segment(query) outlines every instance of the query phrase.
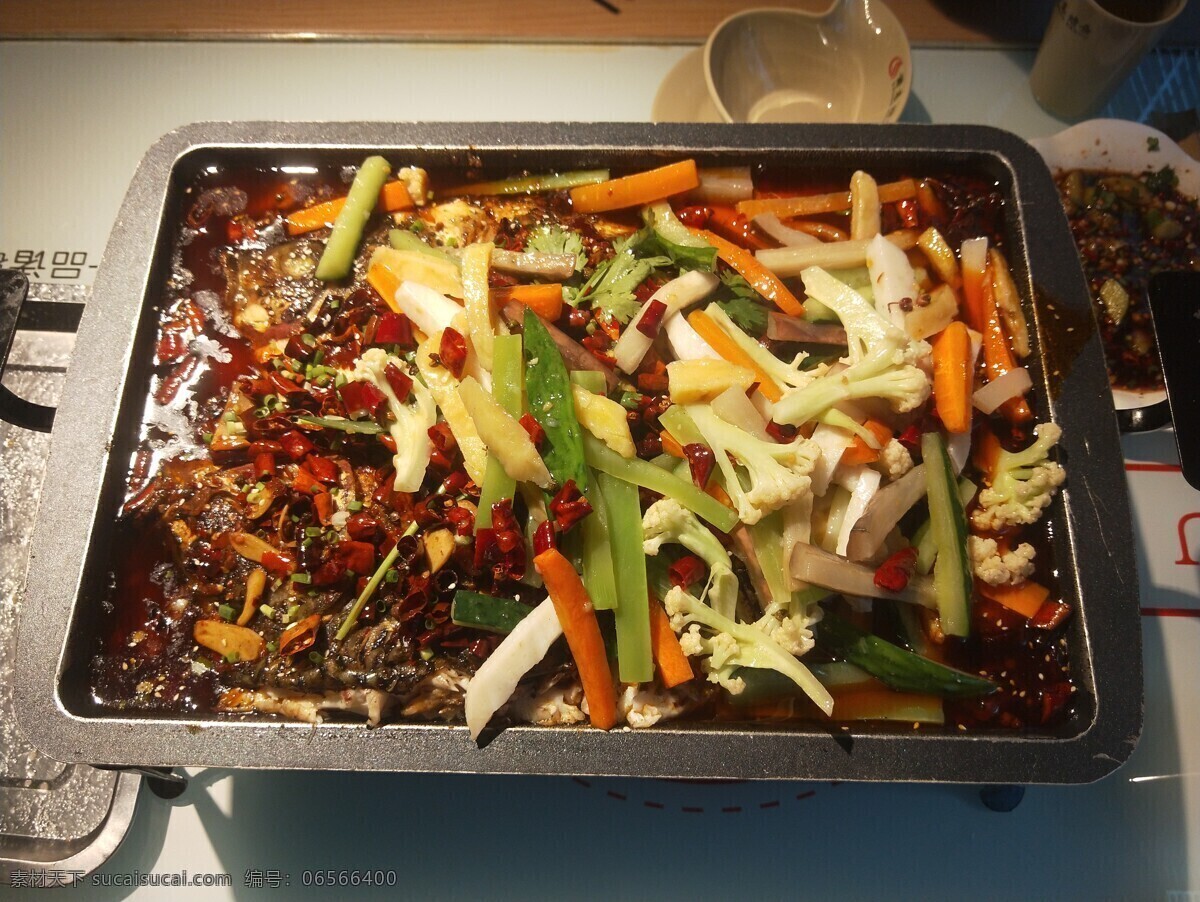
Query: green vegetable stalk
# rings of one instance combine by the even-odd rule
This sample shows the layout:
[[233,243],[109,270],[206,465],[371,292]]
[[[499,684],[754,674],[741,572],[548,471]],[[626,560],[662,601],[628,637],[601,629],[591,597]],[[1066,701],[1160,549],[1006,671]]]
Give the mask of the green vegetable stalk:
[[828,611],[814,629],[818,645],[876,677],[890,687],[900,691],[931,694],[954,698],[979,696],[993,692],[998,688],[990,681],[928,660],[865,632]]
[[970,609],[973,592],[972,569],[967,544],[967,522],[951,463],[940,433],[927,431],[921,438],[922,456],[926,466],[927,492],[932,537],[937,553],[933,568],[933,577],[941,626],[944,634],[962,637],[968,636],[970,631]]
[[[501,335],[495,337],[493,350],[492,397],[511,415],[518,418],[522,415],[523,374],[522,340],[520,335]],[[515,481],[509,476],[496,456],[489,452],[475,523],[476,529],[490,527],[492,522],[492,505],[496,502],[513,496]]]
[[345,202],[334,223],[331,234],[317,266],[316,277],[323,281],[339,280],[349,275],[357,249],[367,222],[377,203],[385,181],[391,170],[387,161],[382,156],[372,156],[364,160],[355,177]]
[[587,494],[590,487],[585,459],[582,430],[575,415],[572,389],[566,366],[550,334],[538,316],[530,314],[524,317],[524,359],[527,370],[526,389],[529,411],[545,432],[545,443],[541,451],[544,462],[557,484],[562,485],[572,479],[581,492]]
[[526,605],[509,598],[501,598],[468,590],[459,590],[454,596],[451,607],[451,621],[460,626],[470,627],[507,635],[526,616],[533,610]]
[[648,682],[654,674],[650,637],[649,603],[646,558],[643,548],[642,518],[637,486],[601,472],[598,477],[599,493],[603,497],[609,517],[613,567],[615,571],[620,603],[615,612],[615,621],[619,678],[623,682]]

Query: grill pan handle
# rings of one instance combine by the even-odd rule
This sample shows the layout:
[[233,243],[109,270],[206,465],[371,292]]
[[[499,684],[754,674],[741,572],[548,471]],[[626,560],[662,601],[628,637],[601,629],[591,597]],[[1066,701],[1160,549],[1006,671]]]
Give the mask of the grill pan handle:
[[1161,273],[1151,278],[1148,296],[1183,476],[1194,487],[1200,489],[1200,367],[1196,364],[1200,351],[1200,272],[1179,271]]
[[[29,283],[24,273],[14,270],[0,270],[0,378],[2,378],[18,327],[33,328],[55,331],[74,331],[78,324],[81,305],[65,304],[26,303]],[[16,395],[0,383],[0,418],[19,427],[41,432],[49,432],[54,424],[55,408],[33,403]],[[62,315],[55,315],[58,311],[41,309],[63,307]]]

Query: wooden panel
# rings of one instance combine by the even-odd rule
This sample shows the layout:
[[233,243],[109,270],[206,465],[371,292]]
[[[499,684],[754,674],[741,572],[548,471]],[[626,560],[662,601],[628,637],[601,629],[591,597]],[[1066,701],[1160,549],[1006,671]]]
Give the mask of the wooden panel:
[[[30,38],[189,39],[198,38],[333,38],[367,40],[471,40],[670,43],[700,43],[718,22],[737,10],[769,4],[744,0],[451,0],[439,3],[417,3],[400,0],[162,0],[5,0],[0,37]],[[966,43],[1037,44],[1048,20],[1053,0],[1008,0],[1002,3],[967,0],[893,0],[888,6],[898,15],[913,43]],[[1166,38],[1171,43],[1200,43],[1200,2],[1190,4]],[[829,0],[796,0],[774,4],[815,12],[829,7]]]

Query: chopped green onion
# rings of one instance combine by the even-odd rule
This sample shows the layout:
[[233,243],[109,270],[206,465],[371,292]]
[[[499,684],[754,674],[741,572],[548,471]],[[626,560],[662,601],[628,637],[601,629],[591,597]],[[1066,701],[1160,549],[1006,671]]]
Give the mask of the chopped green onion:
[[238,652],[233,651],[225,656],[226,663],[235,664],[240,661],[240,656]]
[[331,429],[353,434],[365,434],[372,435],[381,434],[385,428],[371,420],[353,420],[336,417],[321,417],[302,415],[295,418],[297,423]]
[[363,505],[361,501],[355,500],[351,500],[347,505],[348,510],[355,512],[363,510]]
[[[398,542],[380,564],[376,571],[358,597],[336,635],[338,641],[343,640],[353,629],[361,612],[376,590],[387,572],[393,565],[399,554]],[[417,532],[418,524],[414,521],[405,531],[404,536],[411,536]]]
[[227,604],[221,604],[218,609],[219,614],[221,618],[227,621],[232,621],[235,615],[235,611],[233,607]]
[[397,583],[399,579],[399,571],[394,568],[391,568],[385,574],[384,579],[387,583],[392,584]]
[[290,578],[293,583],[308,584],[311,582],[311,576],[306,573],[293,573]]
[[589,184],[595,184],[608,180],[610,171],[604,168],[595,170],[577,171],[512,178],[457,186],[442,194],[444,196],[503,195],[520,194],[567,189]]
[[323,663],[324,657],[321,653],[315,650],[311,650],[308,655],[308,659],[314,664],[319,666]]
[[259,606],[260,613],[269,618],[274,616],[275,610],[271,605],[267,604],[263,604]]

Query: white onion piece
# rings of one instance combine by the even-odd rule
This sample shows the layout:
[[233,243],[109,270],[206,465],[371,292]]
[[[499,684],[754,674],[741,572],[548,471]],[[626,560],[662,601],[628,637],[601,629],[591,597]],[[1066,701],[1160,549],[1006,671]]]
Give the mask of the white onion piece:
[[934,609],[937,604],[932,577],[914,573],[905,589],[895,592],[879,588],[874,582],[875,568],[851,561],[812,545],[800,543],[795,546],[790,561],[790,570],[796,579],[830,589],[835,592],[865,597],[893,599]]
[[696,331],[682,314],[675,313],[665,319],[665,328],[668,343],[676,360],[723,359]]
[[730,204],[753,198],[754,187],[750,167],[724,167],[704,168],[698,169],[699,185],[688,195],[692,199],[717,203]]
[[547,598],[521,620],[480,667],[467,685],[464,704],[466,720],[472,739],[476,739],[496,712],[510,699],[522,677],[542,660],[551,646],[563,633],[551,599]]
[[988,383],[976,391],[972,398],[974,406],[982,412],[989,415],[1007,401],[1025,394],[1032,386],[1032,381],[1027,369],[1018,366]]
[[785,246],[794,246],[820,244],[822,242],[817,237],[806,232],[786,226],[775,213],[762,213],[753,218],[754,224],[771,237]]
[[662,302],[667,308],[663,315],[664,320],[683,309],[707,297],[719,283],[718,277],[712,273],[696,270],[692,270],[660,287],[646,302],[625,327],[612,352],[617,367],[627,374],[635,372],[654,340],[639,331],[637,326],[648,309],[656,300]]
[[818,424],[810,438],[819,447],[821,452],[810,475],[812,493],[816,496],[824,496],[842,455],[852,443],[853,438],[843,430],[823,424]]
[[876,310],[885,318],[898,327],[904,329],[906,314],[901,304],[904,299],[915,300],[919,292],[913,270],[905,252],[878,234],[867,243],[866,262],[870,276]]
[[840,555],[846,555],[849,541],[852,531],[865,512],[870,502],[878,492],[882,477],[880,472],[864,464],[842,469],[836,477],[838,484],[844,487],[852,493],[839,529],[835,550]]
[[459,304],[433,289],[414,281],[402,281],[395,292],[394,299],[401,312],[411,320],[415,326],[428,336],[435,334],[451,326],[455,317],[465,309]]
[[574,274],[577,260],[573,254],[556,254],[540,252],[515,252],[496,248],[492,253],[491,264],[494,269],[506,272],[540,277],[556,280],[566,280]]
[[960,250],[961,267],[964,272],[968,271],[982,273],[986,270],[988,247],[988,239],[984,237],[963,240]]
[[750,400],[765,422],[770,423],[774,418],[774,402],[764,396],[761,391],[755,391]]
[[911,470],[899,479],[880,490],[873,498],[851,534],[846,554],[850,560],[864,560],[873,557],[883,544],[888,535],[906,513],[925,495],[927,486],[923,463]]
[[766,421],[743,391],[735,387],[731,387],[720,394],[711,403],[711,408],[720,418],[769,443],[775,443],[766,430]]

